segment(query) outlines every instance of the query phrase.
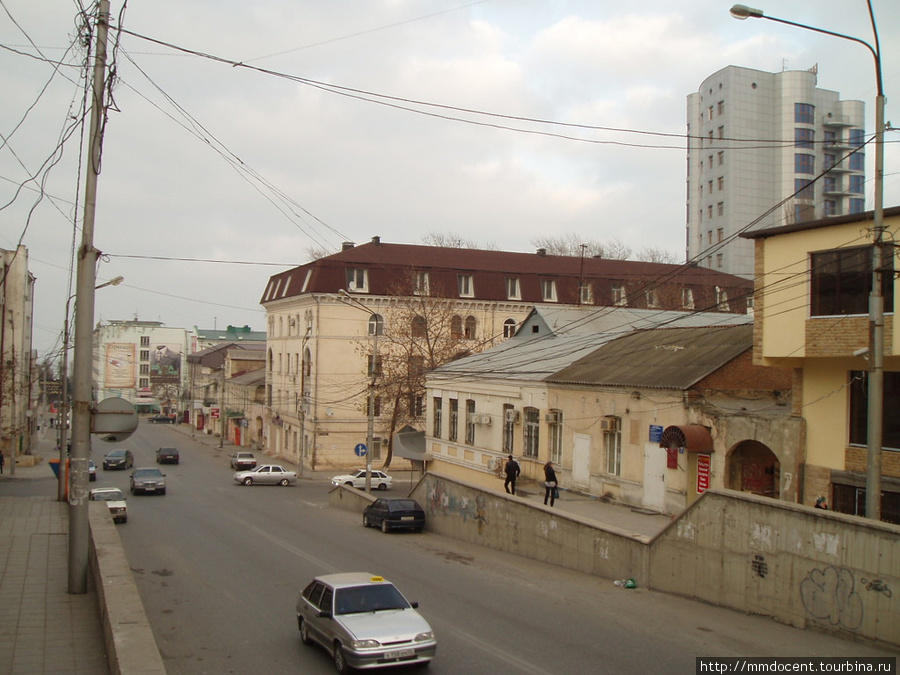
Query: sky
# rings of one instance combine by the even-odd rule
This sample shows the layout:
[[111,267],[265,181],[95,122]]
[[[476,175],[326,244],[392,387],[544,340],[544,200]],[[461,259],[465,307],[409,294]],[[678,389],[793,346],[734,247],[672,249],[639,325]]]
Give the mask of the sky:
[[[337,252],[345,240],[362,244],[378,235],[385,242],[419,244],[430,234],[453,235],[487,247],[530,253],[539,237],[575,234],[587,241],[620,241],[636,252],[652,246],[684,260],[686,97],[713,73],[730,64],[772,72],[818,68],[818,86],[866,102],[867,132],[874,130],[875,70],[870,52],[851,42],[764,20],[734,20],[730,0],[604,2],[597,0],[298,0],[288,3],[278,0],[111,0],[110,60],[115,72],[98,183],[94,244],[102,253],[97,284],[122,274],[125,282],[96,292],[95,321],[137,318],[190,329],[248,325],[264,331],[266,314],[258,303],[270,275],[309,261],[314,251]],[[41,359],[59,354],[74,243],[80,244],[84,188],[82,138],[84,49],[76,38],[80,0],[0,0],[0,249],[27,245],[35,286],[34,345]],[[865,0],[775,0],[761,6],[765,14],[873,41]],[[900,87],[900,2],[872,0],[881,40],[887,120],[900,117],[891,101]],[[885,207],[900,205],[900,159],[895,144],[885,148]],[[872,208],[874,171],[871,151],[867,156],[867,208]]]

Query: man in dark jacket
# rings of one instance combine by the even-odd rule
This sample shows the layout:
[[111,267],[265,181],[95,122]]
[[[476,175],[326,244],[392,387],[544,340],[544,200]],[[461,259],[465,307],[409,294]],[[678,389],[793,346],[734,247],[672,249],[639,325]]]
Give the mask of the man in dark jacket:
[[504,484],[506,492],[515,495],[515,487],[516,481],[520,473],[520,468],[517,462],[514,460],[512,455],[508,455],[508,460],[505,466],[505,472],[506,478]]

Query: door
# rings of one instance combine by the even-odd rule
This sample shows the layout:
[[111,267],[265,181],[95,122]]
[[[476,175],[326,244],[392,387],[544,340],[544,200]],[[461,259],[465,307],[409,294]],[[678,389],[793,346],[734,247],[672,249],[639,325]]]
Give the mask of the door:
[[574,434],[573,439],[573,453],[572,476],[573,486],[587,489],[590,485],[590,450],[591,436],[582,434]]
[[660,512],[665,512],[665,495],[666,451],[657,444],[645,442],[644,453],[643,507]]

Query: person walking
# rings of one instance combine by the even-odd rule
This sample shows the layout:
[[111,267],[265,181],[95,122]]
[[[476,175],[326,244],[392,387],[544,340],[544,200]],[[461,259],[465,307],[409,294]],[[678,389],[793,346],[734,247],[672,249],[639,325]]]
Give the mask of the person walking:
[[506,478],[504,484],[505,492],[515,495],[515,489],[516,481],[521,472],[520,467],[511,454],[509,455],[505,467],[505,472]]
[[544,466],[545,482],[545,488],[544,505],[548,505],[548,498],[550,507],[554,506],[555,500],[558,494],[558,488],[557,477],[552,462],[548,461]]
[[3,474],[3,471],[5,459],[4,455],[2,451],[0,451],[0,474]]

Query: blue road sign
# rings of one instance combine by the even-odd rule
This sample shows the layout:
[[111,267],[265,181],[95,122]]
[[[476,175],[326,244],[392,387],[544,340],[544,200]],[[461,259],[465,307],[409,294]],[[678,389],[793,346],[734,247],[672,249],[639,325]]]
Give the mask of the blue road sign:
[[366,456],[367,451],[367,447],[365,443],[360,443],[355,446],[355,454],[360,457]]

